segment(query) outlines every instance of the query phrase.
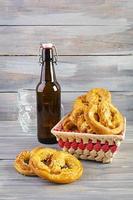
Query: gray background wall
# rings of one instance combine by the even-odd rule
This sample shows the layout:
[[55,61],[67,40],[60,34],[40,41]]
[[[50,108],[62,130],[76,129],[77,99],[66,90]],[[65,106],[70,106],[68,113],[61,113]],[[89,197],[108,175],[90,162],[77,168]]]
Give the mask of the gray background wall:
[[16,95],[18,88],[32,88],[34,89],[39,79],[40,71],[40,67],[38,63],[39,42],[53,42],[57,46],[59,57],[59,63],[56,69],[58,79],[62,87],[62,100],[65,107],[65,112],[69,111],[74,98],[93,87],[105,87],[112,91],[115,104],[119,105],[120,108],[127,116],[129,122],[133,119],[133,72],[133,0],[85,0],[44,0],[1,0],[0,3],[0,112],[0,120],[17,120]]

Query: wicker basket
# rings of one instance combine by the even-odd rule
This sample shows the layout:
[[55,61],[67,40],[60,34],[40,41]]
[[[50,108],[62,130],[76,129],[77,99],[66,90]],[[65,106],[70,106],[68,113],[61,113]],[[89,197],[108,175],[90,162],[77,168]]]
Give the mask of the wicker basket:
[[126,127],[126,118],[125,120],[125,124],[124,131],[119,135],[104,135],[87,133],[71,132],[64,132],[62,128],[62,123],[64,119],[66,116],[50,131],[56,136],[59,146],[65,151],[66,151],[72,154],[78,158],[81,159],[90,160],[94,160],[100,162],[106,163],[110,163],[111,162],[113,157],[117,151],[119,146],[120,146],[121,141],[124,140]]

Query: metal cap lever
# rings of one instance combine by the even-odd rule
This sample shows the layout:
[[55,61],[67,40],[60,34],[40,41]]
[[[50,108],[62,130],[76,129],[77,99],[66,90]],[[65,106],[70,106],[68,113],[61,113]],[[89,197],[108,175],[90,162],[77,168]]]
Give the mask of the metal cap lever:
[[43,52],[43,49],[52,49],[52,62],[56,64],[57,64],[58,57],[57,50],[55,46],[56,45],[54,45],[51,43],[42,44],[44,43],[40,44],[39,53],[39,63],[42,64],[43,64],[43,63],[45,60]]

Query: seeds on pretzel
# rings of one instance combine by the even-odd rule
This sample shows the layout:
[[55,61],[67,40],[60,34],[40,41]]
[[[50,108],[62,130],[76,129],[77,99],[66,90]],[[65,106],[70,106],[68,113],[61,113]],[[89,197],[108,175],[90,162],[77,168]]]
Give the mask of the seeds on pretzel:
[[36,176],[35,174],[30,167],[29,163],[31,156],[32,156],[40,149],[42,149],[42,147],[37,147],[33,149],[32,149],[31,153],[30,151],[23,151],[18,154],[14,162],[14,166],[17,171],[22,174],[28,176]]
[[111,102],[111,95],[109,91],[103,88],[94,88],[86,93],[85,95],[80,96],[76,99],[74,103],[72,112],[70,113],[67,121],[65,121],[65,127],[63,123],[63,127],[64,131],[67,126],[67,131],[71,131],[72,129],[72,124],[76,126],[78,130],[78,132],[85,133],[108,134],[120,134],[122,131],[124,127],[124,120],[122,115],[118,110],[118,109],[113,106]]
[[31,169],[39,176],[44,179],[46,179],[52,182],[59,183],[70,183],[80,178],[81,174],[82,176],[83,169],[82,165],[79,160],[70,154],[69,153],[57,151],[49,148],[45,148],[44,150],[40,150],[31,158],[30,163]]
[[35,174],[32,170],[29,165],[30,155],[30,151],[23,151],[19,154],[18,154],[14,163],[14,166],[17,171],[22,174],[28,176],[35,176]]
[[[119,134],[123,131],[124,125],[124,119],[121,113],[111,104],[106,102],[102,102],[101,104],[97,105],[93,105],[91,109],[90,108],[88,112],[86,112],[86,119],[91,128],[93,129],[96,134],[106,134],[108,135]],[[99,117],[98,122],[95,118],[95,114],[97,114]]]

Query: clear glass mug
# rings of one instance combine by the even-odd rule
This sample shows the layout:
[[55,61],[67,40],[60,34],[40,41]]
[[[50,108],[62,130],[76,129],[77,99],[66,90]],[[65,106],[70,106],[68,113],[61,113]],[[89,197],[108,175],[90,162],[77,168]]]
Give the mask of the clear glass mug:
[[[37,121],[36,104],[36,94],[35,90],[29,89],[19,89],[18,92],[17,97],[18,115],[18,119],[19,121],[23,131],[30,134],[35,134],[37,130]],[[63,118],[64,114],[64,108],[62,103],[61,105],[61,115]]]

